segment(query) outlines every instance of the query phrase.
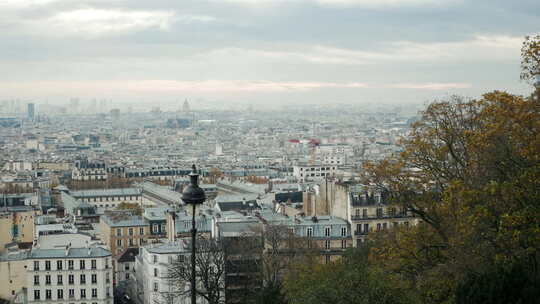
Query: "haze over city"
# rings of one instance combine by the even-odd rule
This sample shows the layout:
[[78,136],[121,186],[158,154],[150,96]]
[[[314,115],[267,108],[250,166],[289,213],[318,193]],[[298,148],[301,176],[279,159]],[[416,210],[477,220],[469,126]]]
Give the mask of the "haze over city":
[[0,0],[0,304],[537,304],[540,297],[540,22],[540,1],[457,0]]

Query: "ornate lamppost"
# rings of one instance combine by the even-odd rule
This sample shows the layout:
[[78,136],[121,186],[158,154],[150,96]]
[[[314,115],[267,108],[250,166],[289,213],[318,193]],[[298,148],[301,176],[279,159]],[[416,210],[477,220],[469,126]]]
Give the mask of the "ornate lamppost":
[[183,190],[182,195],[182,200],[188,205],[192,205],[192,229],[191,231],[192,235],[191,268],[191,303],[196,304],[196,231],[196,225],[195,218],[196,206],[202,204],[206,198],[204,190],[199,187],[198,183],[198,179],[199,175],[197,173],[196,167],[194,164],[192,167],[192,172],[189,174],[190,178],[190,184]]

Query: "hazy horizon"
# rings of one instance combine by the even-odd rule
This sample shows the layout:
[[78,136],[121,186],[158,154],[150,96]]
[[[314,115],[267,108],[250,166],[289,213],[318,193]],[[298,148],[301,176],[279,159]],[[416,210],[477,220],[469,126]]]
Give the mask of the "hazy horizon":
[[494,88],[526,95],[531,89],[519,80],[520,49],[524,36],[538,30],[540,5],[539,1],[391,0],[288,0],[124,1],[9,0],[0,2],[0,37],[3,43],[0,53],[0,100],[19,98],[40,103],[62,104],[75,96],[84,101],[105,99],[120,103],[169,103],[189,99],[192,103],[243,104],[247,103],[281,105],[292,104],[373,103],[406,105],[418,104],[450,94],[457,94],[475,97]]

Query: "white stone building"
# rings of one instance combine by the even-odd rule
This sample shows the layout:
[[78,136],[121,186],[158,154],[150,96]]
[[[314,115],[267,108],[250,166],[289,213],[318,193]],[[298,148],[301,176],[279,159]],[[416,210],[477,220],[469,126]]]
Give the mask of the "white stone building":
[[308,180],[310,181],[323,180],[327,177],[330,177],[335,175],[337,171],[337,165],[315,164],[299,164],[294,166],[293,167],[293,175],[296,179],[300,181],[304,181]]
[[[173,286],[168,278],[168,270],[173,262],[179,258],[186,259],[190,259],[190,250],[189,245],[186,241],[178,240],[173,242],[161,243],[148,245],[140,248],[139,254],[135,260],[135,275],[131,281],[129,289],[132,298],[138,304],[153,304],[157,303],[184,304],[191,303],[191,301],[188,282],[183,290],[179,290],[177,286]],[[207,303],[204,298],[198,297],[196,302],[202,304]]]
[[27,279],[28,303],[46,303],[97,304],[113,304],[112,267],[110,251],[100,247],[78,248],[67,247],[63,249],[43,249],[35,248],[29,253],[27,263]]

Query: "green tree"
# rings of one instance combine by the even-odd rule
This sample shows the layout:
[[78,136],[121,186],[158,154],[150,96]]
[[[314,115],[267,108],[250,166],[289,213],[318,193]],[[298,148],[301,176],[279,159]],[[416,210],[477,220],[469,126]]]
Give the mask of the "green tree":
[[369,266],[367,258],[367,250],[351,249],[343,259],[327,264],[321,264],[318,259],[313,259],[294,265],[287,277],[285,285],[288,299],[293,304],[341,303],[356,304],[378,304],[409,303],[410,299],[406,290],[402,289],[397,285],[392,285],[378,269]]
[[487,271],[479,274],[475,273],[470,273],[458,286],[456,293],[456,303],[461,304],[482,304],[486,303],[499,304],[513,303],[528,304],[532,304],[537,303],[540,298],[540,276],[531,274],[522,263],[512,263],[508,265],[502,264],[495,265]]

